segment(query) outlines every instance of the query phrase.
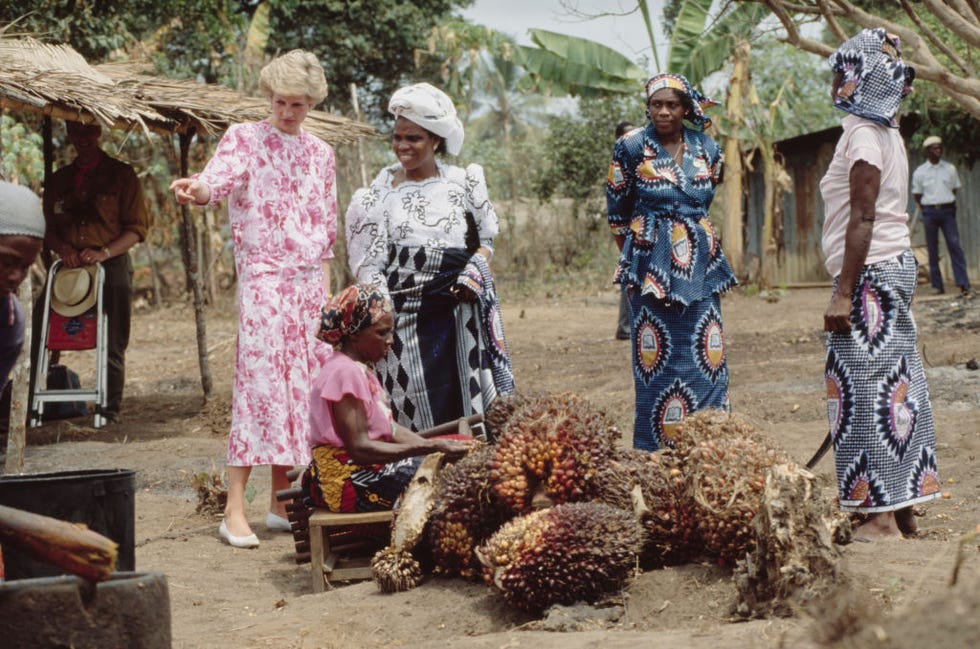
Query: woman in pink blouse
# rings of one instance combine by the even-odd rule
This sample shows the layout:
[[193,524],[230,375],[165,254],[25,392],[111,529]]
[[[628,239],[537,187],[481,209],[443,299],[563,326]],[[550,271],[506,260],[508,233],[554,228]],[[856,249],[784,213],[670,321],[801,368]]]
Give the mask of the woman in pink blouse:
[[302,479],[303,489],[314,505],[336,512],[358,512],[390,509],[416,472],[424,456],[435,451],[456,457],[464,454],[475,442],[452,436],[428,438],[394,422],[387,395],[371,366],[386,356],[394,341],[393,306],[382,289],[366,284],[357,284],[347,288],[329,301],[323,309],[318,338],[335,346],[336,352],[329,357],[314,382],[310,410],[312,430],[313,459]]
[[322,68],[313,53],[295,50],[270,62],[261,70],[260,87],[271,101],[271,116],[264,121],[230,126],[203,172],[194,177],[175,180],[171,185],[178,203],[213,204],[227,198],[238,279],[239,323],[232,410],[232,421],[227,458],[228,499],[219,534],[234,547],[256,547],[259,542],[246,519],[244,491],[253,465],[272,465],[272,490],[266,524],[270,530],[289,531],[290,527],[280,503],[275,498],[276,491],[289,487],[286,471],[309,460],[309,396],[312,379],[329,349],[315,341],[317,314],[329,290],[329,261],[336,236],[335,154],[329,145],[300,129],[309,111],[327,96],[327,85]]

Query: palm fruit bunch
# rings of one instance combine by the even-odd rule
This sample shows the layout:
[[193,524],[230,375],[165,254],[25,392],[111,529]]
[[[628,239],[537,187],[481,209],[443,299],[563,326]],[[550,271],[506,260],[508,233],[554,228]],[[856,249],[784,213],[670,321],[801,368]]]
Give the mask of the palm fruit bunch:
[[612,455],[618,431],[603,414],[583,398],[568,393],[534,398],[512,414],[495,447],[496,453],[491,463],[490,479],[499,502],[510,516],[529,512],[535,493],[540,487],[554,504],[592,499],[596,493],[598,471]]
[[429,518],[427,536],[434,565],[434,573],[445,576],[478,577],[481,571],[474,555],[474,549],[494,532],[503,521],[495,504],[489,480],[489,467],[495,452],[491,446],[480,446],[455,463],[443,468],[435,485],[434,503]]
[[554,604],[568,605],[581,601],[593,603],[604,595],[618,591],[633,574],[638,555],[643,545],[643,532],[630,512],[597,502],[584,502],[559,505],[516,518],[507,523],[475,552],[483,566],[484,579],[501,590],[506,600],[514,606],[538,614]]
[[684,459],[683,471],[687,486],[687,495],[697,527],[697,537],[706,552],[729,564],[741,559],[754,545],[755,539],[751,523],[762,507],[767,472],[773,465],[789,462],[787,456],[763,440],[737,436],[705,439],[693,447]]
[[484,423],[488,432],[488,440],[496,440],[505,428],[514,413],[530,402],[532,398],[516,393],[498,396],[484,412]]
[[631,449],[617,451],[614,458],[599,472],[597,500],[634,513],[646,534],[646,543],[641,557],[655,565],[675,564],[689,559],[696,544],[696,524],[686,494],[686,485],[680,466],[680,461],[671,450],[652,452]]
[[686,417],[678,424],[673,442],[673,448],[676,454],[683,459],[699,442],[715,439],[726,439],[735,437],[756,439],[760,436],[750,423],[738,416],[719,409],[704,409]]
[[422,580],[422,568],[410,551],[399,547],[389,546],[377,552],[371,560],[372,577],[381,592],[388,593],[402,592],[415,588]]

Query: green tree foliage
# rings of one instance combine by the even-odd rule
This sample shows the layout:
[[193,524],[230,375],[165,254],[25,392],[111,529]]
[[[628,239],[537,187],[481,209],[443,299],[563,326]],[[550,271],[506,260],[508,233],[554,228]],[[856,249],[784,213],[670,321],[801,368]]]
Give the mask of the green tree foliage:
[[30,186],[36,191],[40,190],[41,179],[43,178],[43,140],[38,131],[22,121],[18,121],[5,114],[0,117],[0,153],[2,153],[2,166],[0,166],[0,176],[10,182]]
[[[6,0],[0,4],[0,21],[5,22],[19,21],[13,32],[35,35],[49,41],[68,43],[89,60],[100,60],[113,51],[122,47],[133,38],[132,29],[134,12],[119,10],[119,3],[103,0]],[[150,3],[136,2],[141,5]]]
[[373,0],[278,0],[272,2],[270,50],[274,51],[299,47],[316,53],[323,64],[335,98],[327,101],[336,104],[346,104],[349,82],[368,90],[362,99],[365,112],[379,118],[383,115],[389,96],[406,80],[414,81],[416,50],[425,49],[432,26],[456,9],[470,5],[473,0],[425,0],[377,2]]
[[[752,79],[758,101],[768,107],[779,95],[781,104],[775,115],[771,130],[772,140],[777,141],[820,130],[837,125],[841,116],[840,112],[833,108],[829,98],[831,76],[829,68],[822,60],[800,51],[785,43],[768,37],[753,48]],[[752,127],[752,115],[747,115],[748,119]]]
[[567,196],[579,202],[594,202],[600,210],[605,180],[615,140],[615,126],[622,121],[630,121],[637,126],[647,125],[642,97],[638,93],[633,95],[611,95],[604,97],[579,99],[579,114],[562,115],[551,118],[545,139],[542,164],[533,174],[535,194],[541,201],[547,201],[556,196]]
[[[34,34],[48,41],[69,43],[92,63],[99,63],[118,50],[133,48],[150,55],[164,74],[240,86],[242,61],[252,17],[261,3],[257,0],[9,0],[0,4],[0,21],[20,20],[13,31]],[[348,106],[348,86],[351,81],[366,89],[366,112],[380,118],[387,97],[405,80],[414,77],[416,50],[425,49],[432,26],[458,8],[467,7],[473,0],[425,0],[378,2],[371,0],[267,0],[269,37],[266,49],[267,57],[299,47],[316,53],[324,66],[333,95],[328,101],[335,106]]]
[[619,94],[631,92],[642,84],[648,76],[644,70],[618,52],[592,40],[532,28],[529,32],[536,47],[518,46],[518,62],[529,74],[535,89],[551,94],[591,97],[614,93]]
[[165,73],[186,77],[193,76],[212,83],[231,77],[241,38],[258,3],[253,0],[10,0],[0,4],[0,21],[18,21],[12,31],[34,35],[46,41],[68,43],[91,63],[102,62],[118,51],[137,46],[141,54],[148,54]]

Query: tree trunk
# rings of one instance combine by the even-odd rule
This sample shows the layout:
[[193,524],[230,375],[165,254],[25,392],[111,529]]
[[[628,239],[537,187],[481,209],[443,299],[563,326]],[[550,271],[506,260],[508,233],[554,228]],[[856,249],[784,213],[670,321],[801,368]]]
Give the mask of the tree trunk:
[[[361,187],[368,187],[368,178],[362,141],[361,137],[356,139],[356,145],[357,165]],[[357,93],[357,87],[355,83],[351,82],[349,87],[354,114],[354,118],[359,122],[362,120]]]
[[[182,255],[188,281],[188,290],[192,291],[195,316],[200,372],[205,401],[210,399],[213,389],[207,350],[206,327],[203,293],[197,251],[197,229],[188,204],[181,205],[182,218],[180,232]],[[180,152],[180,175],[185,178],[188,174],[188,155],[190,142],[194,135],[193,131],[179,134]]]
[[764,193],[764,206],[763,225],[760,240],[760,268],[758,280],[760,290],[768,290],[771,286],[777,249],[773,235],[773,226],[776,191],[776,179],[775,161],[771,150],[761,150],[763,161]]
[[202,284],[204,288],[204,296],[205,304],[215,305],[216,292],[214,274],[213,237],[213,212],[206,206],[203,210],[203,217],[204,229],[199,234],[199,263],[203,271]]
[[152,305],[156,308],[160,307],[162,303],[161,286],[158,268],[156,262],[152,244],[148,236],[141,246],[145,251],[147,258],[147,262],[150,272],[152,292]]
[[731,126],[731,132],[724,145],[725,162],[723,187],[725,202],[724,220],[722,230],[722,237],[725,254],[736,276],[744,276],[743,194],[744,174],[738,132],[744,121],[744,103],[748,96],[750,46],[745,42],[735,48],[734,62],[726,105],[726,114]]
[[17,297],[21,304],[25,317],[25,330],[23,347],[10,377],[11,392],[6,455],[5,462],[5,474],[23,473],[25,461],[26,437],[26,423],[28,414],[29,382],[31,361],[30,356],[32,329],[32,312],[31,277],[29,273],[19,287]]

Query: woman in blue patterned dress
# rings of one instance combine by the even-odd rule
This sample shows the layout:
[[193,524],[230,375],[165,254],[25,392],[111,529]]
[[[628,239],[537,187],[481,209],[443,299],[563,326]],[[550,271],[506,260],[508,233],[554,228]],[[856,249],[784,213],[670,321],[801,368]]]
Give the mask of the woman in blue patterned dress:
[[[702,108],[716,103],[704,97],[681,75],[663,74],[651,78],[646,85],[648,125],[625,136],[616,143],[606,185],[608,221],[622,254],[613,281],[625,285],[630,298],[632,358],[636,399],[633,446],[648,451],[673,445],[677,425],[685,416],[704,408],[728,408],[728,375],[719,295],[737,283],[724,255],[707,214],[721,176],[722,156],[719,145],[702,132],[711,123]],[[696,128],[683,125],[685,119]]]

